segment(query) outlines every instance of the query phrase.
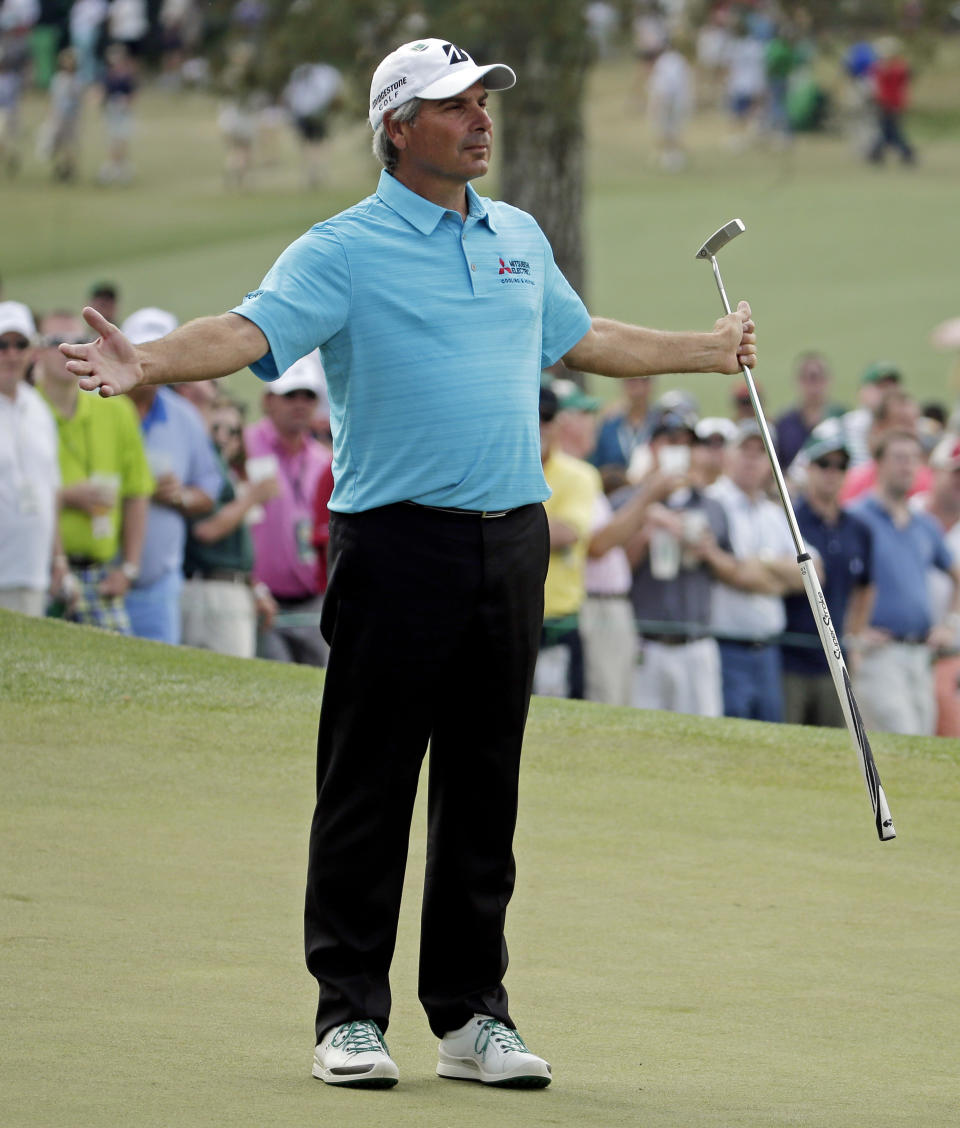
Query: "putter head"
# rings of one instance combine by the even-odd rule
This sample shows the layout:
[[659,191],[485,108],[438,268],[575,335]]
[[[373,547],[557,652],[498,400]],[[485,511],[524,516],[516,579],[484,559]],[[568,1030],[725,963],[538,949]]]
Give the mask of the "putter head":
[[696,257],[702,259],[709,259],[715,256],[717,252],[733,239],[745,231],[745,224],[737,218],[730,221],[711,235],[698,251]]

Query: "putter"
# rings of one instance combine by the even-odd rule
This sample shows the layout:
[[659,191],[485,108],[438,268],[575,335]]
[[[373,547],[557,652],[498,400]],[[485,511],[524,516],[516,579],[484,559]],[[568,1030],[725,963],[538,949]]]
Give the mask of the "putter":
[[[752,405],[797,553],[797,561],[825,655],[869,796],[879,839],[885,842],[896,837],[895,829],[843,656],[842,651],[818,577],[810,555],[806,550],[779,462],[777,458],[750,368],[744,364],[742,368]],[[731,310],[716,258],[717,253],[733,239],[745,231],[745,226],[740,219],[733,219],[715,232],[700,248],[696,257],[710,262],[725,312],[729,314]]]

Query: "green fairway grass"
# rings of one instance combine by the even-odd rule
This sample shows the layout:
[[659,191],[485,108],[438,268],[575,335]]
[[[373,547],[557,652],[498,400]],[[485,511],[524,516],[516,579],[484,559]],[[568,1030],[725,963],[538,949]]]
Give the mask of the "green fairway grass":
[[[790,155],[759,148],[737,156],[727,148],[728,122],[715,112],[702,115],[691,130],[692,167],[683,175],[666,175],[655,166],[645,117],[629,104],[635,81],[633,63],[615,60],[592,72],[587,110],[588,182],[585,229],[589,305],[599,314],[670,328],[707,328],[721,310],[709,268],[692,257],[706,236],[734,215],[743,218],[748,232],[723,253],[722,266],[731,299],[750,297],[762,329],[759,377],[774,412],[793,397],[789,366],[799,351],[822,348],[836,366],[838,397],[852,403],[861,371],[876,358],[902,364],[909,388],[920,398],[954,402],[958,393],[953,357],[933,351],[928,339],[933,325],[960,313],[955,265],[956,187],[960,166],[956,113],[960,46],[946,41],[941,60],[917,86],[919,167],[868,167],[858,160],[841,134],[800,137]],[[6,296],[27,301],[39,309],[81,303],[92,280],[107,276],[122,285],[124,311],[157,304],[186,318],[230,308],[255,286],[280,250],[307,227],[373,190],[377,176],[365,123],[341,122],[331,144],[329,180],[315,193],[303,191],[293,137],[282,137],[274,162],[257,166],[248,192],[225,192],[222,183],[223,151],[213,97],[147,90],[138,101],[138,131],[134,145],[137,180],[131,188],[100,189],[93,182],[103,151],[102,124],[91,106],[84,125],[83,182],[74,187],[53,186],[39,161],[30,157],[19,179],[2,183],[5,213],[18,219],[6,234],[0,262]],[[729,379],[698,375],[682,381],[711,413],[726,412]],[[255,399],[259,385],[248,372],[232,380],[239,395]],[[36,95],[27,103],[26,124],[36,127],[45,109]],[[479,184],[482,193],[496,194],[496,174]],[[597,381],[602,395],[615,394],[613,382]],[[509,112],[508,95],[500,98],[494,114]]]
[[313,745],[322,674],[311,669],[218,657],[0,612],[0,945],[3,989],[0,1064],[1,1121],[17,1128],[273,1126],[633,1125],[655,1128],[908,1128],[956,1125],[959,1103],[960,981],[955,950],[960,929],[960,752],[955,742],[876,735],[873,743],[900,837],[880,845],[846,733],[534,700],[528,732],[516,850],[520,878],[508,921],[512,1011],[530,1045],[552,1061],[556,1082],[544,1092],[491,1091],[434,1077],[435,1043],[416,1001],[418,903],[424,851],[424,807],[418,804],[393,981],[395,1006],[387,1041],[401,1068],[401,1085],[389,1092],[334,1091],[309,1077],[315,992],[301,956],[302,889],[313,782]]

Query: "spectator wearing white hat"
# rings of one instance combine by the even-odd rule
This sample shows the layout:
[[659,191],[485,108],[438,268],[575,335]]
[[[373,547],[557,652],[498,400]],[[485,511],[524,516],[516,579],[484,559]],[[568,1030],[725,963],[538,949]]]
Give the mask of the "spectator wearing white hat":
[[56,424],[40,394],[23,379],[33,358],[34,320],[27,306],[15,301],[0,302],[0,607],[35,616],[44,615],[47,592],[51,587],[51,565],[56,556],[58,568],[57,583],[65,569],[58,548],[57,515],[60,481]]
[[[202,418],[194,406],[170,389],[142,385],[128,392],[139,414],[147,457],[155,482],[139,569],[125,600],[134,635],[174,644],[181,642],[181,616],[180,605],[187,520],[210,513],[221,488],[221,475]],[[158,339],[178,326],[174,314],[149,306],[129,315],[121,329],[130,341],[138,345]]]
[[254,580],[267,586],[278,606],[278,615],[271,628],[261,634],[260,653],[269,659],[324,666],[329,650],[318,629],[323,600],[313,536],[314,508],[318,484],[332,462],[331,454],[311,435],[311,425],[318,405],[326,398],[325,377],[318,351],[302,357],[268,386],[263,398],[264,418],[246,429],[247,470],[262,468],[274,472],[279,484],[278,494],[263,504],[263,518],[252,527],[254,546]]
[[771,470],[757,422],[747,418],[738,424],[738,436],[728,455],[727,473],[707,490],[707,496],[719,501],[725,510],[736,568],[715,585],[712,601],[711,626],[720,648],[724,715],[776,722],[784,720],[779,637],[785,626],[784,594],[803,590],[792,538],[782,507],[766,496]]
[[704,417],[697,422],[695,429],[695,439],[692,449],[692,461],[695,466],[698,479],[704,489],[714,484],[724,474],[728,449],[737,440],[738,434],[736,423],[725,417]]

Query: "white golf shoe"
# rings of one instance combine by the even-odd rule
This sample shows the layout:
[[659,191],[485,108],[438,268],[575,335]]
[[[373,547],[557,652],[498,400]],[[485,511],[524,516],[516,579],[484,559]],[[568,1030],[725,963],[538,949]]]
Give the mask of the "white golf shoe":
[[391,1058],[382,1034],[376,1023],[369,1019],[340,1024],[328,1030],[315,1050],[312,1075],[326,1083],[351,1087],[386,1088],[395,1085],[399,1078],[398,1068]]
[[447,1033],[439,1043],[439,1058],[436,1073],[442,1077],[478,1081],[488,1085],[518,1088],[541,1088],[549,1085],[552,1078],[550,1064],[529,1050],[516,1030],[489,1016],[477,1014],[460,1029]]

